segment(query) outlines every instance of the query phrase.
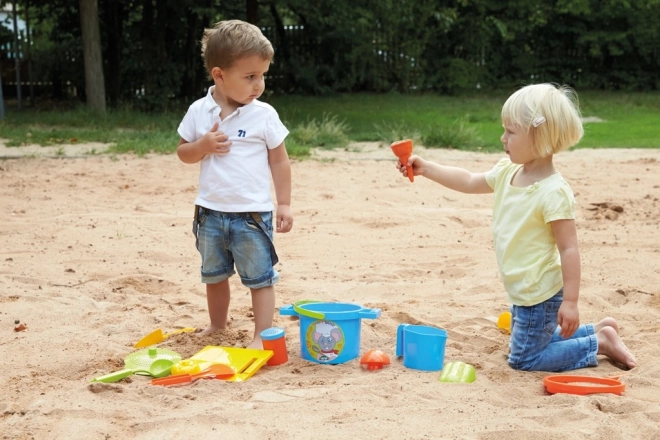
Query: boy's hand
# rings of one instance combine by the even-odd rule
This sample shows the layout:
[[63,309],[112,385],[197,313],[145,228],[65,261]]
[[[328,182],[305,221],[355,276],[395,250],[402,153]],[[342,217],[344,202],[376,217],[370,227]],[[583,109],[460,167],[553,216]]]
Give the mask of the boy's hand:
[[292,229],[293,221],[290,206],[286,205],[277,205],[275,224],[276,224],[276,232],[280,233],[284,233],[288,232]]
[[573,335],[579,326],[579,313],[577,305],[577,302],[564,300],[559,309],[557,318],[558,324],[561,328],[560,334],[563,338],[567,338]]
[[219,123],[217,121],[210,131],[203,136],[200,144],[205,154],[227,154],[230,150],[231,141],[228,141],[229,137],[223,132],[218,130]]

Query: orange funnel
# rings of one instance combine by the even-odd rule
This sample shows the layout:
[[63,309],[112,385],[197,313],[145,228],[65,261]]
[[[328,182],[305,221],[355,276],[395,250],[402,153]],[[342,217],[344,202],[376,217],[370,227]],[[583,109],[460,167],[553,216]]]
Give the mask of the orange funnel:
[[413,173],[412,166],[406,165],[409,159],[412,154],[413,145],[412,144],[412,140],[408,139],[406,140],[398,141],[391,144],[391,148],[394,154],[398,157],[401,164],[406,166],[409,179],[412,183],[414,181],[414,177]]

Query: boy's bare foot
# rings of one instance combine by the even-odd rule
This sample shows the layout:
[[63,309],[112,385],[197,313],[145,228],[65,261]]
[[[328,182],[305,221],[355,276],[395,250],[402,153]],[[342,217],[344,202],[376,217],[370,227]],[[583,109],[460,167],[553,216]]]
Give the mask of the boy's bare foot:
[[198,337],[201,337],[209,335],[219,330],[221,330],[220,328],[213,325],[209,325],[207,328],[194,334]]
[[263,350],[263,345],[262,341],[260,337],[258,337],[254,339],[246,348],[250,349],[254,349]]
[[611,327],[615,330],[618,335],[619,331],[618,325],[615,319],[611,317],[607,317],[602,320],[596,324],[594,324],[594,331],[596,334],[602,329],[605,327]]
[[633,355],[630,353],[614,328],[609,326],[605,326],[597,333],[598,345],[598,353],[606,356],[617,362],[618,362],[631,369],[636,366],[636,361]]

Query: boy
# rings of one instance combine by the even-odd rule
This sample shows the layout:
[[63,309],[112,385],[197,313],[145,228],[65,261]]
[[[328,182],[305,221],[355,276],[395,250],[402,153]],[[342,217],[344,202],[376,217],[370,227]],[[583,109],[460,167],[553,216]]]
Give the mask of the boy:
[[193,227],[202,261],[201,279],[206,285],[210,324],[201,335],[226,328],[230,298],[229,277],[238,271],[242,284],[250,289],[255,322],[254,337],[248,348],[262,349],[260,333],[271,326],[275,307],[274,285],[280,276],[273,267],[278,261],[272,241],[273,204],[270,194],[270,174],[273,180],[277,201],[275,222],[277,233],[291,231],[293,220],[290,208],[291,188],[291,171],[284,140],[289,133],[272,107],[257,100],[264,91],[264,79],[274,54],[273,47],[256,26],[237,20],[218,22],[212,29],[206,29],[202,39],[202,53],[208,75],[214,82],[207,95],[190,106],[178,129],[181,138],[177,150],[178,158],[185,163],[200,163],[199,190]]

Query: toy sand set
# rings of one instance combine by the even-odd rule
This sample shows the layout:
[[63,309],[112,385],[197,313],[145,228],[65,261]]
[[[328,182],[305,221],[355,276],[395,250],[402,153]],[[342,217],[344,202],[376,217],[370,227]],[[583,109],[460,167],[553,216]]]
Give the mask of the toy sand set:
[[[207,346],[189,358],[184,360],[175,351],[154,347],[158,343],[165,341],[169,335],[194,332],[194,328],[180,329],[164,335],[161,329],[157,329],[137,342],[134,348],[151,345],[126,356],[124,369],[95,378],[91,382],[113,383],[135,374],[154,377],[150,384],[164,386],[187,385],[201,378],[240,382],[248,380],[265,365],[278,366],[285,364],[289,356],[284,329],[275,327],[263,331],[261,335],[264,340],[264,350],[235,347]],[[307,361],[320,364],[339,364],[352,361],[360,355],[361,319],[377,319],[381,314],[381,309],[370,309],[355,304],[302,300],[293,304],[285,305],[278,310],[281,315],[296,316],[300,319],[300,356]],[[395,354],[405,368],[428,372],[441,371],[437,381],[453,383],[473,383],[477,377],[475,367],[458,360],[445,363],[446,331],[437,327],[422,325],[400,324],[397,329]],[[603,393],[623,394],[626,385],[619,380],[619,376],[604,378],[585,375],[547,375],[543,382],[548,393],[565,393],[581,395]],[[392,363],[384,350],[372,349],[365,351],[358,364],[368,371],[380,370]],[[510,334],[511,317],[509,312],[502,312],[497,320],[497,326],[502,333]],[[278,362],[269,362],[274,356]]]
[[[204,286],[199,282],[199,258],[189,231],[198,170],[166,155],[8,160],[0,164],[0,314],[0,350],[4,368],[0,378],[0,439],[87,439],[262,438],[295,439],[321,436],[337,438],[460,439],[524,438],[633,440],[657,438],[660,379],[660,275],[658,271],[660,150],[578,150],[557,155],[557,166],[576,192],[583,279],[580,292],[580,318],[585,324],[609,315],[616,317],[622,338],[640,364],[627,372],[601,355],[598,366],[569,373],[602,378],[617,377],[625,386],[623,393],[570,394],[548,392],[544,383],[547,373],[513,371],[506,363],[509,336],[497,326],[499,316],[508,309],[494,259],[489,215],[493,200],[487,194],[462,197],[416,175],[413,183],[396,171],[395,157],[388,145],[368,144],[314,154],[324,159],[292,162],[294,227],[289,234],[274,234],[280,262],[273,327],[284,329],[288,360],[275,366],[264,365],[244,382],[190,376],[190,382],[169,386],[151,385],[158,378],[134,373],[112,384],[90,380],[125,369],[128,355],[151,347],[175,351],[185,362],[208,346],[240,348],[250,343],[254,326],[249,292],[233,279],[229,328],[204,337],[175,330],[206,327],[208,315]],[[303,358],[300,335],[302,317],[280,314],[279,309],[305,299],[381,311],[379,318],[361,318],[358,357],[340,364],[320,363]],[[443,370],[425,371],[404,366],[404,356],[396,356],[397,333],[402,324],[446,331]],[[483,154],[415,147],[415,155],[476,170],[487,170],[503,154]],[[467,384],[439,381],[448,364],[474,366],[475,380]],[[134,348],[136,342],[158,329],[168,337],[152,346]],[[371,349],[368,365],[359,363]]]

